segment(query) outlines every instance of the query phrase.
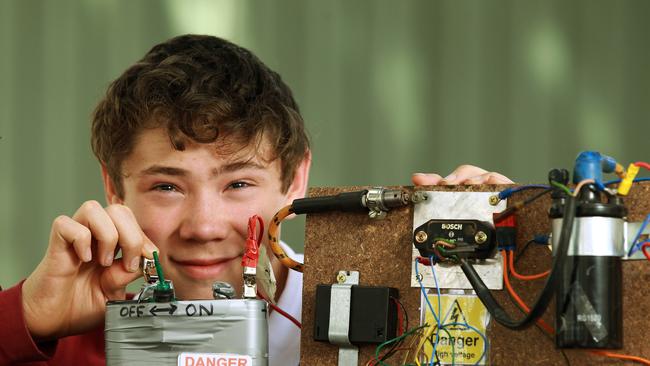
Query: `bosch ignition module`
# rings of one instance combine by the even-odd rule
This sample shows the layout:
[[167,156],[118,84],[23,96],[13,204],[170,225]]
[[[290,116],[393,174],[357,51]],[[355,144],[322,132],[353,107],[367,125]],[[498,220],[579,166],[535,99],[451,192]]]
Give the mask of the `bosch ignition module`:
[[[413,241],[421,256],[425,258],[434,257],[451,257],[456,256],[460,258],[487,259],[494,255],[496,247],[494,229],[491,223],[475,220],[463,220],[431,219],[415,229]],[[443,256],[440,256],[436,251],[444,251]]]

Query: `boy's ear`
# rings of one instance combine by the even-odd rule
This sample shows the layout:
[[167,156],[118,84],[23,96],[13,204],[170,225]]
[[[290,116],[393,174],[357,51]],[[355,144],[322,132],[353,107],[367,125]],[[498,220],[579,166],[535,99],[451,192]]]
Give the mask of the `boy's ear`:
[[286,196],[287,200],[285,204],[290,204],[296,199],[305,197],[308,185],[309,173],[312,158],[311,151],[307,150],[303,159],[297,168],[292,182],[289,188]]
[[122,204],[123,200],[119,196],[116,191],[115,186],[107,171],[106,165],[102,164],[101,166],[102,178],[104,185],[105,196],[107,205],[116,204]]

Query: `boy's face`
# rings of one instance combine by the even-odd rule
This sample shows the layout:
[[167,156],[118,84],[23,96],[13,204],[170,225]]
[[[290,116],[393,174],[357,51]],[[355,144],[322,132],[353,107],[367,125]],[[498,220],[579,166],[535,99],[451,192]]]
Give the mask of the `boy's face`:
[[[148,129],[140,133],[132,153],[122,163],[124,197],[122,201],[113,194],[113,189],[107,183],[107,197],[110,203],[123,203],[131,209],[144,232],[160,250],[160,257],[166,278],[173,280],[177,296],[182,299],[212,298],[212,283],[218,280],[231,283],[239,293],[242,285],[242,270],[241,261],[247,234],[248,217],[259,214],[267,224],[278,209],[304,195],[310,159],[305,159],[297,172],[292,185],[286,193],[281,192],[281,176],[279,158],[269,163],[266,159],[273,153],[265,140],[255,152],[253,147],[247,147],[228,155],[218,152],[216,143],[208,144],[187,143],[184,151],[174,150],[167,133],[164,129]],[[278,268],[276,259],[272,258],[274,269]]]

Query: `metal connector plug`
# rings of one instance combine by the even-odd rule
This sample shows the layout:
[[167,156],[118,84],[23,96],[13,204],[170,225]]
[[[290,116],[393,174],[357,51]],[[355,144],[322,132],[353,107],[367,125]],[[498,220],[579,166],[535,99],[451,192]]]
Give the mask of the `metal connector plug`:
[[428,199],[426,192],[418,191],[411,195],[407,191],[399,190],[390,190],[383,187],[374,187],[367,190],[367,192],[362,198],[362,205],[370,210],[368,214],[370,218],[379,219],[385,218],[388,211],[392,208],[402,207],[412,203],[415,204]]
[[243,278],[244,281],[243,286],[243,298],[251,299],[257,298],[256,272],[256,267],[244,267]]

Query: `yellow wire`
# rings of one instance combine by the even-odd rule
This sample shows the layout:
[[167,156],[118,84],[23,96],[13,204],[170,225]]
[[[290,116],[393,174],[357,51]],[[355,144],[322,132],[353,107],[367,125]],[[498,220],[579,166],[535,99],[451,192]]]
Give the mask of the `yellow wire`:
[[284,207],[277,212],[271,221],[269,227],[268,232],[269,246],[274,254],[285,267],[299,272],[303,272],[304,265],[301,263],[294,260],[287,255],[280,245],[279,234],[279,226],[282,220],[293,213],[293,209],[291,205]]
[[403,366],[404,365],[408,363],[406,361],[410,359],[410,355],[413,350],[414,346],[418,340],[422,337],[423,331],[421,328],[411,339],[411,340],[408,345],[407,348],[408,349],[402,361]]
[[[415,354],[414,360],[416,364],[416,365],[421,366],[419,362],[419,356],[422,351],[423,347],[427,340],[433,333],[437,328],[437,325],[433,326],[434,325],[430,326],[429,326],[427,331],[422,338],[419,343]],[[423,353],[424,356],[428,364],[428,357],[427,355]]]

